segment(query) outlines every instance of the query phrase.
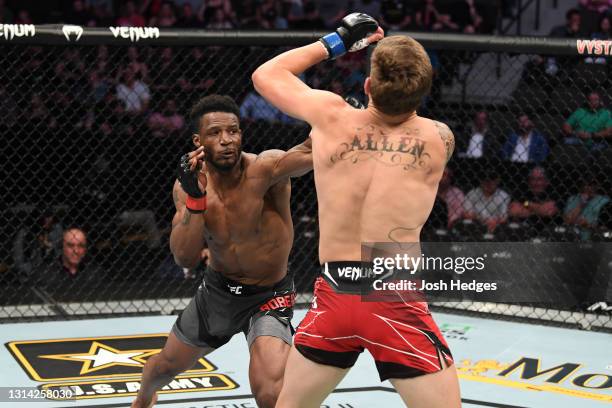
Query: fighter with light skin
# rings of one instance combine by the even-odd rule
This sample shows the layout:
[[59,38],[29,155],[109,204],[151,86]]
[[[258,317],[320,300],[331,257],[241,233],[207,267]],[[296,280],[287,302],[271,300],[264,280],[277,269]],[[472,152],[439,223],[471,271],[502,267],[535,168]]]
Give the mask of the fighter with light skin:
[[[454,150],[454,135],[445,124],[418,116],[416,110],[431,87],[432,69],[428,56],[421,45],[409,37],[393,36],[386,38],[374,19],[365,14],[353,13],[343,19],[340,28],[315,43],[285,52],[260,66],[251,76],[256,90],[271,103],[290,116],[308,122],[311,126],[314,172],[318,204],[320,233],[319,252],[322,273],[315,283],[314,297],[310,310],[298,327],[285,371],[284,383],[276,408],[318,407],[342,379],[364,349],[368,349],[374,358],[381,380],[389,379],[407,406],[414,408],[453,408],[461,405],[458,380],[451,354],[425,302],[364,302],[340,271],[345,266],[361,267],[363,242],[401,243],[419,243],[421,230],[432,209],[444,169]],[[364,89],[369,101],[366,110],[354,109],[339,96],[330,92],[310,88],[297,77],[313,65],[377,43],[371,59],[371,75],[365,80]]]

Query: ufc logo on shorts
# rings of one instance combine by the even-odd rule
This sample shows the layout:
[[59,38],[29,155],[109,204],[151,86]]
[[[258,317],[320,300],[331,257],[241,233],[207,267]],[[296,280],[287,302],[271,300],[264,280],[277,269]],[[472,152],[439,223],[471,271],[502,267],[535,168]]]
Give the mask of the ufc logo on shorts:
[[230,286],[228,285],[230,292],[238,295],[242,294],[242,286]]

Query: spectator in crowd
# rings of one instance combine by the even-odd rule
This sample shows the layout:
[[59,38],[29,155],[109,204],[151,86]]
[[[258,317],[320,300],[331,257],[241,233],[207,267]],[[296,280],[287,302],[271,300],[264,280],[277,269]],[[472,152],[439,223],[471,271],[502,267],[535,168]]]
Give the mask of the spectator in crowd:
[[240,114],[241,120],[252,121],[261,120],[271,122],[289,121],[289,119],[277,108],[269,103],[255,91],[251,91],[247,95],[240,106]]
[[582,144],[588,147],[597,147],[599,148],[607,146],[607,139],[612,137],[612,116],[610,110],[602,106],[600,96],[598,92],[590,92],[587,97],[587,105],[574,111],[563,125],[562,129],[566,137],[566,144]]
[[611,32],[610,15],[602,15],[598,23],[597,29],[593,32],[591,37],[594,39],[609,40],[611,36]]
[[580,7],[586,10],[593,11],[597,13],[604,13],[610,10],[611,4],[609,0],[579,0]]
[[383,28],[387,31],[390,30],[407,30],[416,28],[415,25],[415,15],[416,11],[415,6],[408,2],[403,0],[383,0],[381,4],[380,23]]
[[487,226],[489,232],[493,232],[497,226],[506,222],[508,214],[508,209],[511,199],[510,195],[499,187],[500,178],[496,172],[489,170],[487,174],[482,179],[479,187],[473,189],[466,195],[464,203],[464,219],[476,220]]
[[181,105],[181,111],[187,110],[191,104],[190,101],[194,96],[193,92],[200,93],[205,92],[214,93],[213,87],[217,81],[221,80],[221,73],[222,67],[217,63],[218,51],[218,47],[207,47],[206,54],[201,47],[195,47],[191,49],[189,57],[190,64],[180,71],[177,81],[178,91],[187,96],[179,101]]
[[95,63],[94,64],[94,69],[103,72],[109,72],[109,66],[110,64],[109,59],[109,55],[108,46],[104,45],[101,45],[97,47]]
[[136,47],[132,46],[127,49],[127,58],[128,60],[127,65],[131,68],[135,75],[137,79],[145,83],[149,83],[149,69],[146,63],[141,59],[139,49]]
[[494,144],[491,139],[495,136],[490,135],[487,112],[483,111],[480,111],[475,114],[473,122],[471,126],[470,132],[468,137],[459,140],[459,157],[473,158],[475,159],[492,157],[497,154]]
[[255,29],[259,28],[256,16],[257,10],[258,0],[245,0],[238,3],[236,8],[237,20],[239,26],[244,29]]
[[[591,35],[591,38],[597,40],[610,40],[611,36],[610,16],[606,15],[602,15],[599,20],[597,28]],[[585,62],[587,63],[606,64],[608,59],[604,56],[594,57],[588,56],[590,57],[585,58]]]
[[164,1],[162,5],[158,15],[152,17],[149,21],[149,26],[162,27],[173,27],[177,22],[177,20],[173,3],[168,1]]
[[444,14],[435,2],[435,0],[425,0],[422,4],[421,8],[417,12],[416,17],[417,21],[417,25],[428,31],[451,31],[453,32],[460,31],[459,25],[452,20],[452,16],[449,14]]
[[129,209],[121,212],[117,218],[119,230],[121,231],[121,240],[125,243],[138,241],[146,244],[150,249],[159,248],[162,234],[159,228],[153,211],[146,209]]
[[549,147],[545,137],[540,132],[535,129],[533,123],[527,114],[521,114],[518,118],[518,131],[510,134],[501,151],[501,156],[504,160],[508,160],[517,163],[539,163],[545,160],[549,153]]
[[318,5],[315,0],[303,0],[302,4],[301,13],[299,8],[292,8],[288,19],[291,25],[291,28],[298,30],[305,29],[325,29],[326,27],[325,22],[319,12]]
[[22,9],[18,11],[17,17],[15,20],[15,24],[34,24],[34,23],[28,11],[24,9]]
[[381,7],[380,0],[354,0],[349,2],[350,12],[359,12],[364,13],[369,15],[378,21],[380,17],[380,11]]
[[73,24],[83,26],[89,26],[92,21],[95,25],[95,20],[88,10],[83,0],[74,0],[72,4],[72,8],[65,15],[64,23]]
[[582,240],[589,240],[593,230],[598,224],[599,215],[602,208],[610,201],[610,196],[599,194],[599,181],[595,178],[587,178],[583,183],[580,193],[570,197],[567,202],[564,209],[564,220],[566,224],[577,226],[580,230],[580,235]]
[[105,3],[99,3],[94,6],[94,19],[97,26],[106,27],[112,26],[115,20],[112,14],[109,9],[109,5]]
[[34,93],[31,97],[29,106],[24,113],[27,117],[28,125],[34,131],[39,131],[46,128],[51,129],[57,128],[57,119],[51,115],[49,110],[46,106],[40,94]]
[[234,28],[232,21],[227,17],[222,8],[215,8],[212,16],[208,23],[206,24],[206,28],[214,30],[230,29]]
[[148,19],[158,15],[162,6],[164,0],[141,0],[139,8],[137,12],[145,18]]
[[[351,6],[352,0],[317,0],[316,2],[319,13],[327,28],[335,28],[341,19],[348,14],[349,6]],[[360,11],[352,8],[351,7],[350,12],[355,12]],[[294,0],[289,3],[297,3],[302,1],[300,0],[296,1]]]
[[464,212],[464,207],[465,195],[458,187],[454,186],[452,181],[453,173],[451,169],[447,167],[444,171],[438,187],[437,197],[445,203],[447,215],[446,226],[450,230],[457,221],[463,218]]
[[480,15],[474,0],[464,0],[460,1],[456,1],[449,4],[446,11],[448,15],[450,15],[458,27],[458,31],[461,31],[465,33],[472,33],[481,32],[483,27],[483,17]]
[[14,266],[20,279],[25,281],[33,277],[33,275],[45,262],[58,256],[61,251],[63,228],[51,210],[46,210],[39,214],[33,214],[32,220],[28,224],[21,227],[16,234],[13,243],[13,254]]
[[194,12],[192,4],[188,2],[182,4],[180,16],[176,24],[176,27],[181,28],[193,28],[198,27],[203,25]]
[[89,95],[92,99],[92,109],[97,104],[102,103],[105,99],[107,95],[111,92],[112,87],[112,83],[108,76],[105,72],[96,70],[92,70],[89,74]]
[[[569,38],[578,38],[583,37],[581,17],[579,10],[573,8],[567,11],[565,24],[554,27],[549,34],[550,37]],[[556,76],[561,69],[566,70],[573,62],[573,58],[560,58],[548,57],[545,61],[545,72],[551,76]]]
[[87,248],[87,237],[85,231],[79,228],[72,227],[67,229],[63,232],[62,249],[61,255],[50,261],[41,268],[41,273],[37,274],[36,278],[52,297],[58,300],[71,300],[77,298],[82,292],[87,290],[86,285],[90,284],[95,281],[102,282],[101,270],[94,264],[90,262],[86,262]]
[[279,2],[278,4],[275,0],[264,0],[257,8],[256,13],[256,17],[259,27],[266,29],[288,29],[288,21],[283,17]]
[[150,91],[148,86],[141,81],[135,79],[135,75],[132,69],[127,66],[123,71],[123,80],[117,85],[116,90],[117,98],[124,103],[126,111],[131,114],[142,114],[147,111],[150,98]]
[[568,10],[566,14],[566,21],[564,25],[560,25],[553,28],[549,34],[551,37],[568,38],[578,38],[582,35],[581,26],[581,17],[580,12],[577,8],[573,8]]
[[13,19],[14,17],[13,13],[10,8],[6,5],[6,1],[4,0],[0,0],[0,23],[5,24],[9,24],[13,23]]
[[509,215],[513,220],[520,221],[524,221],[528,226],[540,229],[553,224],[557,221],[557,217],[559,210],[555,201],[551,196],[548,188],[550,183],[543,167],[534,167],[530,172],[528,176],[528,190],[509,204]]
[[198,11],[198,16],[199,20],[203,21],[207,26],[216,20],[215,26],[224,25],[228,22],[229,27],[234,27],[235,14],[230,0],[203,0]]
[[127,1],[124,5],[120,7],[120,15],[117,21],[117,26],[144,27],[146,24],[144,16],[138,12],[134,1]]
[[149,117],[148,124],[149,128],[152,132],[153,136],[158,137],[168,137],[176,135],[183,127],[185,122],[184,117],[177,112],[176,103],[174,99],[169,99],[165,102],[164,109],[160,112],[155,112]]

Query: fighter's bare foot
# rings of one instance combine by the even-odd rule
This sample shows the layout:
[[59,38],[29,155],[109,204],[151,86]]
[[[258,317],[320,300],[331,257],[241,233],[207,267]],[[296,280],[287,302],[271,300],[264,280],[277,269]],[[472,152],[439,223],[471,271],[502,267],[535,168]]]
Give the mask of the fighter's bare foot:
[[155,394],[152,398],[150,403],[147,405],[146,406],[141,403],[139,399],[134,400],[131,405],[131,408],[153,408],[155,403],[157,402],[157,395]]

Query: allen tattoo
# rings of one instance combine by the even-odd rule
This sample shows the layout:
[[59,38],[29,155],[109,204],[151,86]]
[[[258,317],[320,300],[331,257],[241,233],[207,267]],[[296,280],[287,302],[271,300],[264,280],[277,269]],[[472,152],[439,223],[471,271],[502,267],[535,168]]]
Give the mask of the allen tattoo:
[[375,126],[370,125],[356,129],[352,141],[348,143],[341,143],[335,154],[330,157],[331,164],[340,161],[348,161],[355,163],[361,161],[374,160],[390,167],[401,166],[405,170],[425,169],[431,156],[425,150],[426,142],[418,137],[419,129],[407,128],[401,130],[391,136]]

